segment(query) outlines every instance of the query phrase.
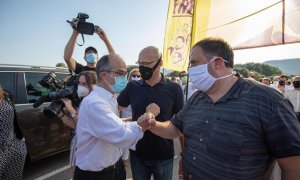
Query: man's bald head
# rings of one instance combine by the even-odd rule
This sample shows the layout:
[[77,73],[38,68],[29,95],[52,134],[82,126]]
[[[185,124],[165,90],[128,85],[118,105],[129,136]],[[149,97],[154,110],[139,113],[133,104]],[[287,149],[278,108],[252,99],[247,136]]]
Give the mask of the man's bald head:
[[161,57],[161,53],[157,47],[151,46],[149,46],[141,50],[140,54],[139,55],[139,60],[146,60],[148,61],[149,59],[149,62],[156,60],[157,60]]

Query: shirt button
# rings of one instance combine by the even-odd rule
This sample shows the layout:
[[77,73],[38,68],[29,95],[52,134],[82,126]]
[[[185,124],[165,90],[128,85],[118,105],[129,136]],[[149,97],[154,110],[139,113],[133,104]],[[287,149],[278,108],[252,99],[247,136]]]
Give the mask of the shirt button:
[[198,158],[194,157],[193,156],[193,160],[196,160]]
[[215,107],[215,105],[213,104],[211,104],[211,107]]
[[191,173],[189,176],[190,180],[192,177]]
[[209,121],[207,120],[205,122],[207,125]]
[[201,137],[200,139],[201,143],[203,140]]

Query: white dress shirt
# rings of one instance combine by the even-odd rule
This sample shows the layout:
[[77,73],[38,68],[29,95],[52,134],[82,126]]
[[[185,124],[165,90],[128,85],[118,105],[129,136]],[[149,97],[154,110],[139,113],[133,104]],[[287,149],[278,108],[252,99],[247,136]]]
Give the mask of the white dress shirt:
[[143,138],[143,132],[137,122],[124,122],[118,117],[118,113],[116,97],[111,93],[100,87],[95,85],[93,91],[86,97],[82,101],[78,115],[77,134],[77,139],[76,164],[81,170],[99,171],[116,163],[122,155],[123,149],[128,148],[135,150],[135,146],[139,139]]
[[291,102],[294,107],[294,111],[296,112],[300,112],[300,91],[298,90],[292,89],[288,89],[290,90],[286,90],[284,94],[285,97]]
[[132,117],[132,110],[131,105],[128,105],[128,107],[122,109],[122,113],[120,114],[122,114],[122,118],[127,118]]

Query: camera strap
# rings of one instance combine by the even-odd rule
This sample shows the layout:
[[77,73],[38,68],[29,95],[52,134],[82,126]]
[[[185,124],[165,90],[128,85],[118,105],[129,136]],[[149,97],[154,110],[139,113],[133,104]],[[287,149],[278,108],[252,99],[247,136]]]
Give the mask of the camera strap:
[[[77,30],[73,22],[72,22],[68,20],[66,20],[70,25],[73,29]],[[81,44],[80,44],[76,42],[77,45],[82,46],[83,46],[84,43],[85,43],[84,36],[82,33],[80,33],[82,37],[83,41],[83,43]]]
[[83,46],[83,45],[85,42],[84,35],[81,33],[80,33],[82,37],[83,42],[84,43],[80,44],[76,42],[77,45],[82,46]]

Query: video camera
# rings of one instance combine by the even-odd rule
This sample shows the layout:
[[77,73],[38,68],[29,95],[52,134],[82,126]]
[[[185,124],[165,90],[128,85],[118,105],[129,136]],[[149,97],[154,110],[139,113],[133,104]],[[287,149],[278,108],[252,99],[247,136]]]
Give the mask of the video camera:
[[90,16],[84,13],[78,13],[77,17],[78,21],[77,28],[73,22],[67,20],[67,21],[71,26],[73,28],[78,31],[78,32],[82,34],[93,35],[95,31],[98,26],[96,26],[92,23],[88,22],[86,22],[86,19],[90,18],[88,17]]
[[63,98],[67,98],[71,100],[73,105],[73,106],[78,107],[80,102],[80,100],[77,94],[77,75],[73,75],[71,74],[67,76],[64,80],[59,80],[55,74],[54,72],[50,72],[39,81],[39,84],[44,87],[50,89],[50,93],[46,95],[41,96],[33,105],[33,107],[37,108],[38,107],[45,102],[47,102],[52,101],[49,106],[44,108],[43,111],[44,114],[47,118],[52,119],[54,118],[63,110],[64,104],[60,99]]

